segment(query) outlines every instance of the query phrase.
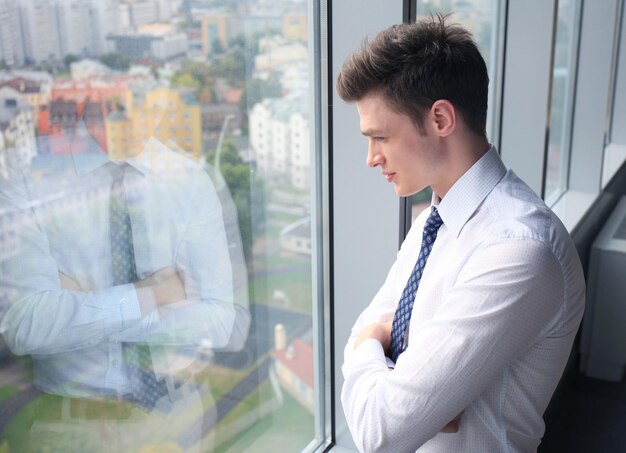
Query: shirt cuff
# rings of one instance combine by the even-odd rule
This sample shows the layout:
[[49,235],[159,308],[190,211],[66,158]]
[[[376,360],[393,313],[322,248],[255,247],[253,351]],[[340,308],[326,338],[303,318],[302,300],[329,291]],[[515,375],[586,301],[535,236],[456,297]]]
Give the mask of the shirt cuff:
[[348,360],[344,365],[344,376],[348,370],[355,367],[359,368],[363,365],[367,364],[387,370],[388,368],[387,362],[388,358],[386,357],[382,346],[380,342],[374,339],[367,339],[361,343],[358,347],[354,349]]
[[110,319],[111,324],[120,326],[124,329],[136,324],[141,318],[141,311],[136,291],[133,284],[124,284],[115,286],[108,288],[105,300],[108,306],[108,311],[113,314],[117,315],[119,319]]
[[150,286],[146,286],[148,287],[136,288],[136,294],[140,310],[140,315],[146,316],[154,311],[157,307],[153,292]]

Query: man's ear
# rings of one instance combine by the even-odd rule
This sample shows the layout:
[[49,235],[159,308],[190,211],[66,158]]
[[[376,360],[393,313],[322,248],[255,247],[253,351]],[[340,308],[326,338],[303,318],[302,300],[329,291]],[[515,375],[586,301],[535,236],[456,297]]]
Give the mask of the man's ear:
[[432,105],[430,111],[434,129],[436,134],[441,137],[449,136],[456,128],[456,110],[453,104],[447,100],[437,100]]

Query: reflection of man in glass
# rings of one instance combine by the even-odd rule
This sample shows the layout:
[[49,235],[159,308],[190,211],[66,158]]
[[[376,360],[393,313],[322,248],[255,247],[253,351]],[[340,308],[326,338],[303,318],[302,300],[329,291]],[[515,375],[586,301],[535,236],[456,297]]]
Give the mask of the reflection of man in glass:
[[[31,430],[31,441],[39,449],[128,451],[151,445],[176,444],[187,450],[206,450],[201,441],[205,402],[210,395],[201,391],[193,377],[199,371],[195,358],[199,344],[222,348],[241,344],[247,324],[247,313],[236,309],[233,299],[233,274],[221,203],[209,177],[198,165],[152,138],[140,148],[141,152],[113,161],[92,142],[90,149],[79,154],[72,151],[73,140],[68,140],[68,154],[42,157],[30,177],[19,177],[0,188],[0,200],[18,234],[13,252],[0,263],[2,315],[0,330],[13,353],[33,356],[33,384],[46,393]],[[79,128],[75,134],[85,136],[87,131]]]

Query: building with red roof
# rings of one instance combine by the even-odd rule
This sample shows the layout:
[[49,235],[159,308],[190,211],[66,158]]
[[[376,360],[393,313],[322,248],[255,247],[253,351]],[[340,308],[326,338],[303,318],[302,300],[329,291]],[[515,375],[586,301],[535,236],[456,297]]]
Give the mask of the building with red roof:
[[303,406],[308,409],[311,413],[314,413],[314,401],[313,397],[314,379],[313,346],[311,342],[299,339],[295,339],[288,347],[278,350],[273,353],[275,371],[281,386]]

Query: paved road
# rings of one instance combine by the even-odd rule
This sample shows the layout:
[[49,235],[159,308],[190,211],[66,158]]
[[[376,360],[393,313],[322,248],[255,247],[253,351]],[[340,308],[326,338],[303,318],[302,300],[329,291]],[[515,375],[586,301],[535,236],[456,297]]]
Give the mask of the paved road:
[[[207,435],[214,426],[225,417],[242,401],[269,378],[269,371],[272,361],[269,354],[274,345],[274,325],[281,322],[285,327],[289,342],[311,329],[311,317],[271,306],[254,304],[251,307],[251,314],[252,318],[250,332],[243,351],[235,353],[216,354],[216,362],[223,366],[229,366],[236,369],[240,367],[245,368],[260,359],[260,364],[228,392],[216,402],[217,417],[213,417],[213,408],[180,435],[177,441],[183,449],[189,449],[197,440],[193,434],[197,432],[198,424],[202,424],[202,436]],[[237,358],[245,357],[246,363],[241,363]]]
[[178,436],[177,440],[177,444],[185,450],[189,449],[199,440],[196,436],[198,429],[198,425],[201,425],[201,437],[205,436],[213,429],[215,425],[225,417],[242,401],[258,387],[268,379],[271,361],[268,356],[260,365],[237,384],[226,394],[216,402],[217,417],[212,416],[215,409],[212,408],[202,417],[197,420]]

